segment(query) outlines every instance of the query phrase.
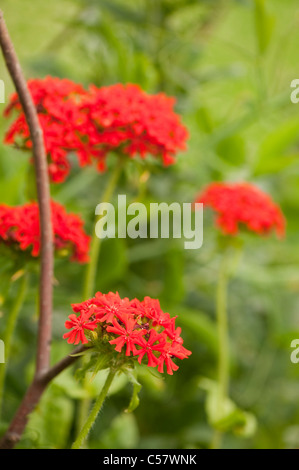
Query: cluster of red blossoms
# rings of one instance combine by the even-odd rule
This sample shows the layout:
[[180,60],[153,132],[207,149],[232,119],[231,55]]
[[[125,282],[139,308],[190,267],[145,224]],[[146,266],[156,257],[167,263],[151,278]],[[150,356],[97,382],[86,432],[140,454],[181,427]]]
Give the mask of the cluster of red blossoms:
[[92,341],[88,334],[89,331],[98,331],[96,336],[103,340],[103,333],[108,342],[115,346],[115,350],[120,354],[125,349],[125,356],[138,356],[138,361],[141,365],[142,358],[147,357],[147,367],[158,367],[158,372],[164,373],[164,364],[168,374],[172,375],[178,368],[172,358],[185,359],[192,353],[183,347],[183,340],[181,336],[181,328],[175,326],[175,318],[162,311],[158,300],[146,296],[142,302],[136,299],[121,298],[118,293],[103,294],[98,292],[95,297],[81,303],[72,305],[74,313],[70,315],[65,324],[66,328],[71,330],[62,336],[68,339],[68,343],[78,344],[80,342],[84,344],[89,342],[86,336]]
[[175,162],[174,156],[178,150],[184,150],[187,137],[187,132],[180,122],[179,118],[173,111],[175,100],[162,93],[151,95],[144,92],[139,86],[131,84],[125,85],[118,84],[100,88],[90,87],[90,97],[82,103],[81,109],[85,116],[82,132],[88,134],[89,139],[86,151],[97,158],[99,169],[104,169],[104,159],[108,152],[115,150],[130,157],[137,155],[144,157],[148,154],[161,157],[164,164],[169,165]]
[[[52,181],[58,183],[64,181],[70,171],[69,152],[76,152],[80,166],[91,165],[95,161],[99,171],[104,171],[107,154],[112,151],[131,157],[138,155],[144,158],[148,154],[160,157],[166,166],[174,163],[176,153],[186,148],[187,131],[173,110],[175,100],[162,93],[150,95],[143,91],[139,86],[131,84],[125,85],[120,84],[99,88],[93,86],[87,91],[81,86],[69,80],[50,77],[43,79],[36,79],[28,81],[28,87],[36,107],[43,132],[49,163],[49,174]],[[14,110],[18,114],[6,134],[5,143],[29,150],[32,146],[29,130],[17,95],[13,94],[4,114],[8,118]]]
[[[30,248],[32,257],[37,257],[40,252],[40,235],[39,212],[38,204],[35,202],[19,206],[11,207],[4,204],[0,205],[0,241],[10,247],[24,251]],[[56,202],[52,201],[51,203],[53,231],[54,235],[54,245],[55,251],[60,253],[65,252],[70,256],[71,260],[83,263],[88,262],[88,256],[90,237],[83,231],[83,222],[79,216],[71,213],[67,213],[64,207]]]
[[275,231],[280,238],[285,234],[285,220],[280,208],[274,203],[270,197],[254,185],[247,183],[212,183],[204,189],[202,193],[197,197],[195,202],[202,203],[210,207],[217,213],[216,224],[225,235],[237,235],[241,227],[245,228],[260,235],[267,235],[271,230]]
[[[45,147],[49,162],[49,174],[52,181],[59,182],[63,181],[70,170],[70,165],[66,155],[71,151],[78,149],[82,146],[81,141],[76,132],[76,127],[79,123],[80,117],[78,106],[87,92],[81,86],[69,80],[48,77],[45,79],[33,79],[28,81],[28,87],[37,110],[40,123],[43,130]],[[14,110],[17,114],[17,117],[12,123],[5,136],[4,142],[8,144],[12,144],[21,149],[30,150],[32,147],[32,142],[30,138],[30,132],[17,93],[14,93],[10,99],[10,101],[4,112],[4,117],[9,117]]]

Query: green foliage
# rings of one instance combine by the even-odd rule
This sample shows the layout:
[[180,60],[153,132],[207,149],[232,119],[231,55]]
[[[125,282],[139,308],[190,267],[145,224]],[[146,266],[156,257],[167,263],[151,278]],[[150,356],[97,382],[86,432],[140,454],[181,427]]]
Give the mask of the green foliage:
[[[215,415],[217,396],[215,385],[217,360],[217,334],[215,322],[215,291],[219,262],[219,252],[212,220],[206,212],[204,218],[204,243],[200,250],[189,252],[170,240],[107,240],[103,242],[97,281],[97,290],[116,291],[131,298],[148,295],[160,299],[163,309],[178,317],[186,347],[193,353],[173,376],[153,375],[152,371],[136,368],[136,378],[122,374],[115,380],[100,417],[90,435],[89,446],[95,448],[209,448],[215,427],[227,431],[222,444],[228,448],[286,448],[299,446],[298,420],[299,366],[290,362],[290,340],[298,338],[299,246],[299,134],[298,107],[290,102],[290,81],[297,77],[298,11],[297,1],[154,0],[60,0],[27,2],[3,0],[1,5],[27,77],[52,74],[88,84],[106,85],[117,82],[137,82],[148,92],[162,91],[177,98],[176,108],[190,132],[188,150],[180,155],[176,165],[165,169],[151,161],[148,175],[146,162],[129,162],[117,192],[128,196],[128,201],[153,202],[191,202],[201,188],[210,181],[251,181],[269,193],[280,204],[287,219],[287,238],[279,242],[275,237],[267,239],[244,235],[242,255],[229,286],[229,317],[232,367],[230,396],[223,416]],[[95,374],[84,388],[79,370],[83,363],[79,360],[76,366],[56,378],[33,414],[19,448],[65,448],[71,445],[78,416],[78,402],[84,398],[95,399],[105,380],[107,363],[94,362]],[[7,374],[5,401],[0,433],[11,419],[28,385],[26,370],[34,365],[37,324],[36,311],[38,277],[34,270],[26,303],[22,311],[15,334],[12,355]],[[65,204],[69,210],[80,213],[90,234],[96,208],[108,178],[91,168],[79,169],[75,164],[65,184],[51,187],[53,198]],[[71,352],[68,345],[61,346],[65,320],[71,312],[70,304],[81,301],[85,267],[56,259],[55,276],[52,360]],[[20,204],[35,196],[29,156],[0,144],[0,201],[9,204]],[[0,336],[14,295],[14,289],[8,290],[11,277],[17,270],[7,255],[0,256]],[[1,79],[5,79],[7,96],[14,89],[1,62]],[[209,391],[198,388],[198,377],[208,377]],[[6,119],[0,122],[1,136],[7,128]]]
[[127,371],[127,374],[131,383],[133,386],[133,391],[132,395],[131,400],[128,407],[125,411],[129,413],[132,413],[139,405],[140,401],[139,397],[139,393],[142,387],[142,386],[138,381],[136,376],[137,374],[132,371]]
[[57,449],[66,448],[72,423],[74,412],[74,403],[62,393],[60,388],[52,385],[44,394],[36,410],[32,413],[24,435],[23,446],[26,448],[30,447],[35,448],[55,448]]
[[221,432],[229,432],[231,431],[241,437],[251,437],[255,433],[257,424],[256,419],[253,415],[238,408],[234,402],[228,398],[224,400],[220,400],[219,393],[219,388],[217,382],[213,382],[208,379],[201,379],[198,386],[207,392],[206,409],[208,419],[212,427]]
[[258,46],[259,51],[261,54],[265,53],[270,42],[272,35],[275,23],[275,16],[269,14],[266,10],[266,0],[254,0],[255,16],[255,23]]

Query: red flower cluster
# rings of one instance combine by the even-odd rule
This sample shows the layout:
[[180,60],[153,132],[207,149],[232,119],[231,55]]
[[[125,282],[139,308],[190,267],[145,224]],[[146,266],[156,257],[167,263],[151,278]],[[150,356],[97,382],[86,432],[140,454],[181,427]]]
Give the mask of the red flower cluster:
[[[28,81],[28,87],[37,110],[41,126],[43,130],[45,146],[49,161],[49,174],[53,182],[62,182],[69,172],[70,166],[67,156],[69,152],[78,149],[83,145],[76,132],[76,127],[80,120],[80,116],[78,105],[86,94],[85,90],[79,85],[69,80],[50,77],[43,79],[34,79]],[[32,146],[29,129],[16,92],[11,98],[9,104],[4,112],[4,116],[9,117],[13,111],[17,111],[18,117],[14,120],[6,134],[4,142],[8,144],[14,144],[18,148],[30,150]]]
[[253,185],[248,183],[212,183],[198,196],[195,202],[202,203],[210,207],[219,214],[216,220],[217,225],[225,235],[236,235],[241,227],[244,226],[249,230],[261,235],[268,234],[271,230],[275,230],[278,236],[281,237],[285,234],[285,222],[284,217],[280,209],[272,200],[269,196]]
[[138,356],[138,361],[141,365],[142,358],[147,357],[147,366],[152,367],[158,367],[158,371],[163,373],[165,364],[168,374],[172,375],[178,368],[172,358],[185,359],[192,353],[184,348],[181,336],[181,328],[175,326],[175,318],[162,311],[158,300],[147,297],[142,301],[136,299],[120,298],[118,293],[103,294],[98,292],[95,297],[84,302],[72,305],[74,313],[70,315],[65,324],[66,328],[71,330],[62,336],[68,339],[68,343],[77,344],[81,342],[85,344],[89,342],[86,336],[88,330],[98,330],[98,337],[103,338],[103,332],[107,335],[107,339],[111,345],[115,345],[115,349],[119,354],[125,348],[125,356]]
[[169,165],[174,163],[177,150],[184,150],[186,146],[187,132],[184,126],[180,123],[180,119],[173,111],[175,100],[162,93],[151,95],[144,92],[139,86],[131,84],[125,85],[118,84],[100,88],[93,86],[90,89],[90,97],[82,103],[81,108],[85,115],[82,132],[88,134],[88,144],[86,148],[87,156],[92,155],[97,158],[99,171],[105,169],[104,160],[109,151],[117,151],[132,158],[137,154],[144,158],[148,154],[161,157],[164,165]]
[[[40,250],[40,240],[39,211],[37,203],[33,202],[20,206],[12,207],[5,205],[0,205],[0,240],[7,245],[24,251],[30,248],[32,257],[38,257]],[[54,238],[54,245],[56,252],[66,251],[71,256],[71,260],[83,263],[88,261],[89,242],[91,238],[83,231],[83,222],[78,215],[67,213],[64,207],[56,202],[52,201],[51,203]]]
[[[187,131],[173,110],[174,100],[161,93],[156,95],[149,95],[135,85],[123,85],[119,84],[101,88],[93,86],[87,91],[82,87],[69,80],[50,77],[43,79],[36,79],[28,81],[28,86],[37,109],[44,135],[45,145],[49,161],[49,173],[52,181],[58,183],[64,181],[70,170],[70,164],[68,158],[69,152],[75,152],[78,157],[80,166],[91,165],[95,159],[99,171],[105,170],[105,158],[110,151],[115,151],[131,157],[139,153],[143,158],[147,154],[161,157],[164,164],[168,165],[174,163],[175,154],[180,150],[184,150],[186,145]],[[11,115],[12,111],[17,111],[18,116],[11,125],[5,137],[5,142],[24,149],[31,149],[32,145],[29,130],[18,97],[14,93],[4,113],[7,117]]]

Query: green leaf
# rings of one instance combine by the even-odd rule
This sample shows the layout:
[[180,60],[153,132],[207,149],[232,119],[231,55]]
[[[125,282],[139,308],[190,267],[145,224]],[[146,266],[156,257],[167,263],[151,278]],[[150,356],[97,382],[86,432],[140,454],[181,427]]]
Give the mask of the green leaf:
[[[99,391],[103,387],[109,372],[109,368],[98,372],[96,376],[91,378],[93,380],[88,383],[88,389],[91,397],[97,398]],[[128,383],[128,378],[125,373],[120,373],[115,376],[109,390],[109,395],[113,395],[117,393],[125,387]]]
[[140,14],[139,12],[118,3],[110,0],[108,1],[102,0],[101,5],[106,9],[112,13],[116,18],[118,18],[123,21],[131,22],[134,24],[141,25],[139,24],[145,23],[146,18],[144,14]]
[[152,368],[145,367],[142,365],[137,364],[136,366],[139,379],[146,388],[148,392],[149,390],[152,394],[156,394],[160,397],[166,386],[165,383],[165,379],[161,373],[156,370]]
[[[103,447],[107,449],[132,449],[136,448],[138,444],[139,434],[138,428],[134,414],[130,413],[122,413],[115,418],[111,423],[110,428],[105,430],[101,436],[100,442]],[[97,449],[98,447],[98,442],[94,442]]]
[[89,394],[87,390],[75,379],[71,370],[68,369],[61,374],[56,377],[54,382],[56,387],[65,393],[65,395],[71,398],[76,399],[81,399],[88,398]]
[[47,389],[38,406],[33,413],[31,413],[24,438],[31,441],[31,447],[48,448],[55,448],[57,449],[66,447],[68,438],[73,421],[74,405],[71,399],[65,396],[61,390],[53,384]]
[[260,146],[257,157],[257,162],[254,169],[254,174],[258,175],[277,172],[282,170],[298,160],[298,155],[296,145],[299,140],[299,124],[298,119],[291,119],[279,125],[265,137]]
[[258,47],[260,54],[264,54],[268,47],[273,33],[275,22],[275,17],[269,14],[266,10],[265,4],[265,0],[254,0],[255,5],[254,8],[254,12],[255,28],[257,37]]
[[133,391],[132,395],[131,400],[128,407],[125,411],[126,413],[130,413],[134,411],[139,405],[140,400],[139,397],[139,393],[142,387],[142,385],[138,382],[137,378],[137,374],[136,371],[128,370],[127,369],[126,373],[130,381],[133,386]]
[[107,368],[109,361],[109,357],[103,356],[99,354],[93,367],[93,370],[90,379],[90,381],[93,381],[98,373],[99,372]]
[[204,378],[199,381],[199,387],[205,390],[207,394],[206,403],[206,411],[210,425],[214,428],[222,432],[233,432],[241,437],[250,437],[255,433],[257,425],[255,416],[240,409],[229,397],[221,397],[219,389],[218,383],[205,378]]

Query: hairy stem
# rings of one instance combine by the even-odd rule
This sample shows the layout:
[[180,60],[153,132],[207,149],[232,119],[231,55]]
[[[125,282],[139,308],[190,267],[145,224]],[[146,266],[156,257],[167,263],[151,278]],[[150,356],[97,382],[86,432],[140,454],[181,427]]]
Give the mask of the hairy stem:
[[101,392],[96,400],[96,401],[92,410],[80,432],[76,440],[72,445],[72,449],[80,449],[84,443],[87,438],[88,434],[94,423],[101,409],[109,390],[116,373],[116,370],[110,369],[109,373],[106,380]]

